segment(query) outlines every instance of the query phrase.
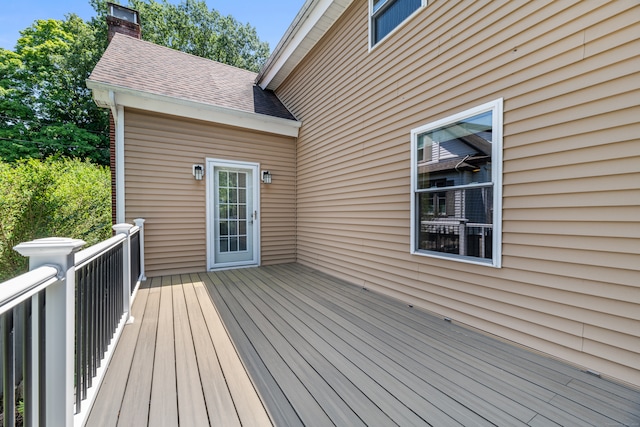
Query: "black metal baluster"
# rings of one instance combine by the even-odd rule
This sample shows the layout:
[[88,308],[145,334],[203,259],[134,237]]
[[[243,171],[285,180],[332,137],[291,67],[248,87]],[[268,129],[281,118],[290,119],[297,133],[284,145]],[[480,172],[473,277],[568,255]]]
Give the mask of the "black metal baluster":
[[32,341],[33,343],[31,315],[32,317],[32,299],[28,299],[24,304],[22,312],[22,323],[24,326],[24,330],[22,346],[23,346],[23,379],[24,383],[23,392],[23,401],[24,405],[23,418],[23,425],[26,427],[30,427],[35,425],[35,421],[30,416],[32,412],[34,402],[31,401],[29,392],[31,391],[26,388],[33,384],[33,374],[32,370],[33,354]]
[[90,291],[92,275],[92,267],[90,263],[84,267],[84,272],[85,280],[82,286],[82,306],[81,321],[83,325],[82,332],[82,337],[83,347],[82,351],[83,381],[83,399],[86,398],[86,390],[88,389],[91,377],[90,372],[90,345],[89,341],[90,331],[90,322],[88,316],[88,307],[90,303]]
[[100,273],[98,277],[97,290],[96,326],[96,330],[97,334],[96,337],[95,358],[96,370],[99,365],[103,331],[102,327],[104,312],[104,290],[103,288],[105,279],[106,267],[105,265],[106,261],[102,256],[99,261]]
[[4,426],[9,426],[13,427],[15,424],[15,357],[14,326],[14,311],[10,310],[2,316],[2,330],[3,352],[3,398],[4,420]]
[[[104,348],[105,353],[112,335],[112,325],[114,324],[115,312],[114,314],[115,301],[115,297],[112,291],[114,285],[113,281],[107,282],[107,298],[109,302],[108,308],[108,315],[109,315],[107,323],[105,325],[105,339]],[[117,264],[117,257],[118,253],[117,249],[114,253],[114,264],[118,265]],[[117,270],[117,268],[111,271],[113,275]],[[119,244],[118,248],[121,246]]]
[[98,326],[97,317],[99,314],[99,283],[101,275],[101,259],[97,259],[92,262],[94,271],[94,279],[91,286],[92,291],[91,314],[91,332],[92,334],[90,346],[91,360],[91,377],[96,376],[96,370],[97,356],[96,352],[99,334],[98,333]]
[[132,236],[131,241],[130,249],[131,265],[131,279],[129,293],[133,294],[134,289],[137,282],[140,276],[140,232],[138,231]]
[[81,297],[84,274],[84,269],[78,269],[75,273],[75,339],[74,343],[75,353],[75,357],[74,361],[75,365],[74,386],[75,402],[75,413],[77,413],[81,410],[81,406],[83,383],[84,383],[82,362],[83,356],[82,351],[83,347],[82,336],[82,319],[81,315],[82,309],[82,297]]
[[48,403],[46,400],[47,371],[46,366],[46,357],[47,353],[46,344],[46,318],[46,291],[40,292],[38,302],[39,302],[38,307],[34,307],[31,309],[39,311],[38,322],[38,334],[40,354],[33,356],[38,357],[39,373],[39,425],[43,427],[47,425],[46,420],[46,410]]

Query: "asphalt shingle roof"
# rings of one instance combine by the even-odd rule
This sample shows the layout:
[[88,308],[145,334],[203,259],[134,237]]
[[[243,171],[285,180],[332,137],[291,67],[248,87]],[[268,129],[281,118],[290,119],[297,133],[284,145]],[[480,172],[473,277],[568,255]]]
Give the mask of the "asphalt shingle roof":
[[185,53],[121,34],[116,34],[90,76],[89,80],[118,86],[130,89],[254,113],[295,120],[291,114],[272,91],[264,90],[255,85],[256,73]]

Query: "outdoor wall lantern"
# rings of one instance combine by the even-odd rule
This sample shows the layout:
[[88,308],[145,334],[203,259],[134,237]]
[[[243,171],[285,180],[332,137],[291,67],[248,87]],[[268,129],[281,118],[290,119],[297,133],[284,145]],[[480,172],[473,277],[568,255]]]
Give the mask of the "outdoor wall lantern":
[[195,179],[195,180],[199,181],[203,179],[204,173],[204,166],[199,164],[194,164],[192,167],[193,175]]
[[262,182],[266,184],[270,184],[272,180],[272,176],[270,172],[271,171],[266,170],[264,171],[262,171]]

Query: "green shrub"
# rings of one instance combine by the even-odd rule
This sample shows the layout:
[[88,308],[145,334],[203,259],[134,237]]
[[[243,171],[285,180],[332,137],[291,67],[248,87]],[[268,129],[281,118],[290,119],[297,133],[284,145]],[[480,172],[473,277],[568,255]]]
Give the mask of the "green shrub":
[[87,247],[111,236],[111,193],[109,169],[85,161],[65,159],[48,159],[44,161],[33,159],[11,163],[0,163],[0,280],[5,280],[28,270],[28,260],[13,250],[14,246],[22,242],[45,237],[68,237],[81,239],[87,242]]

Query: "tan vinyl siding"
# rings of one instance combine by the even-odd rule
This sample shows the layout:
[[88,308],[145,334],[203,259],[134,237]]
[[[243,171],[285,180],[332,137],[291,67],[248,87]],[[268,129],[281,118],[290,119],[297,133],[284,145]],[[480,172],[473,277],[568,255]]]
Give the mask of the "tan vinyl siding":
[[[276,92],[303,124],[298,141],[297,252],[299,261],[475,327],[640,386],[640,127],[640,7],[637,1],[429,1],[427,6],[369,53],[367,38],[367,0],[356,1]],[[503,229],[503,269],[410,255],[410,130],[500,97],[504,98]]]
[[206,271],[206,179],[195,181],[192,174],[192,164],[205,164],[206,158],[212,158],[260,163],[262,169],[269,169],[274,177],[271,185],[261,184],[261,261],[263,265],[295,261],[295,141],[291,138],[221,126],[203,122],[127,109],[125,113],[125,175],[126,221],[139,217],[145,218],[145,268],[148,276]]

